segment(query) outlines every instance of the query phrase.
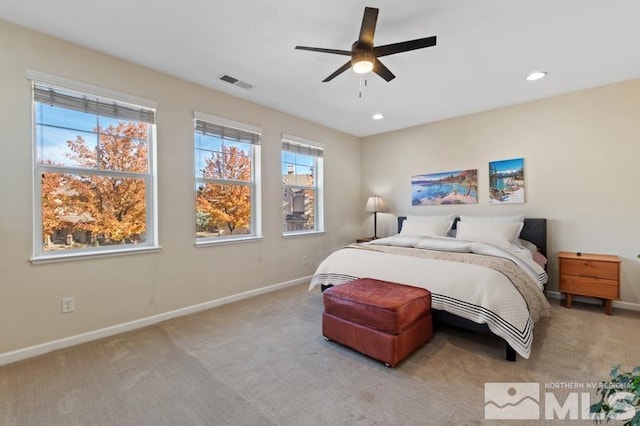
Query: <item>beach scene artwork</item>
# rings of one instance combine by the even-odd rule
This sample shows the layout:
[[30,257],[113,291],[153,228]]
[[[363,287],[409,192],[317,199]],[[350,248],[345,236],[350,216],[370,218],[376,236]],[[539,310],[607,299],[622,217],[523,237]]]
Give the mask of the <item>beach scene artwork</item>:
[[477,169],[472,170],[452,171],[439,173],[416,175],[412,177],[412,205],[436,205],[459,204],[473,204],[478,203],[477,186]]
[[516,158],[518,159],[503,160],[499,161],[489,162],[489,204],[512,204],[525,202],[524,193],[524,158]]

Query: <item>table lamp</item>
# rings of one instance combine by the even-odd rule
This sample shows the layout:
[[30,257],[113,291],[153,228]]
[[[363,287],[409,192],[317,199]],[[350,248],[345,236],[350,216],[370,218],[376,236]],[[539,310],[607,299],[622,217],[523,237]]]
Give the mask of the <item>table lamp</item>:
[[369,197],[365,208],[367,212],[373,212],[374,216],[374,234],[373,238],[377,240],[377,212],[386,212],[387,210],[386,206],[382,197],[376,195]]

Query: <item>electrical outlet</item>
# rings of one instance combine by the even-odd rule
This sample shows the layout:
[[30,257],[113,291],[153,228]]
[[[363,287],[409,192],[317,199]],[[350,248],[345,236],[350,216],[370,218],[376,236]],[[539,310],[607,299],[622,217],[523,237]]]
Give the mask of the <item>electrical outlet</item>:
[[308,261],[308,260],[307,256],[302,256],[302,263],[303,265],[307,265]]
[[75,308],[75,298],[73,297],[67,297],[62,299],[62,313],[69,313],[74,312]]

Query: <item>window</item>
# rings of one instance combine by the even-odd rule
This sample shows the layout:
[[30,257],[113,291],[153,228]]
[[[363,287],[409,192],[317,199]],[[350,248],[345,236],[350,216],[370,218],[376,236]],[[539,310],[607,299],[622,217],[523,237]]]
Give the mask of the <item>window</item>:
[[34,259],[60,257],[156,247],[153,158],[155,121],[155,113],[153,109],[43,83],[33,82],[35,146],[35,218]]
[[289,234],[323,231],[322,187],[323,159],[323,149],[304,140],[290,136],[284,136],[282,142],[282,167],[283,191],[282,212],[283,234]]
[[195,122],[195,160],[196,204],[195,208],[196,242],[203,243],[254,238],[261,236],[259,213],[259,188],[260,130],[250,126],[203,114],[196,113]]

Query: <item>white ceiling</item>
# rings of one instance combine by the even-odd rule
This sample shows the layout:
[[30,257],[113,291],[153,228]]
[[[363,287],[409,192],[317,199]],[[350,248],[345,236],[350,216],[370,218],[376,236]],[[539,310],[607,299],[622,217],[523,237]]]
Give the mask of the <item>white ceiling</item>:
[[[241,98],[361,137],[615,82],[640,77],[640,0],[552,0],[526,1],[504,0],[375,0],[365,1],[243,0],[229,1],[207,0],[160,1],[128,0],[93,1],[89,0],[0,0],[0,18],[210,87]],[[345,57],[293,49],[299,45],[349,50],[358,35],[365,6],[380,8],[374,42],[378,46],[437,34],[439,43],[434,47],[383,57],[382,61],[397,77],[388,83],[373,73],[362,79],[350,70],[328,83],[320,82],[349,59]],[[218,80],[225,73],[255,86],[249,91]],[[525,75],[534,70],[547,70],[548,78],[535,82],[525,82]],[[379,111],[385,119],[374,122],[370,116]],[[360,86],[367,82],[359,98]]]

